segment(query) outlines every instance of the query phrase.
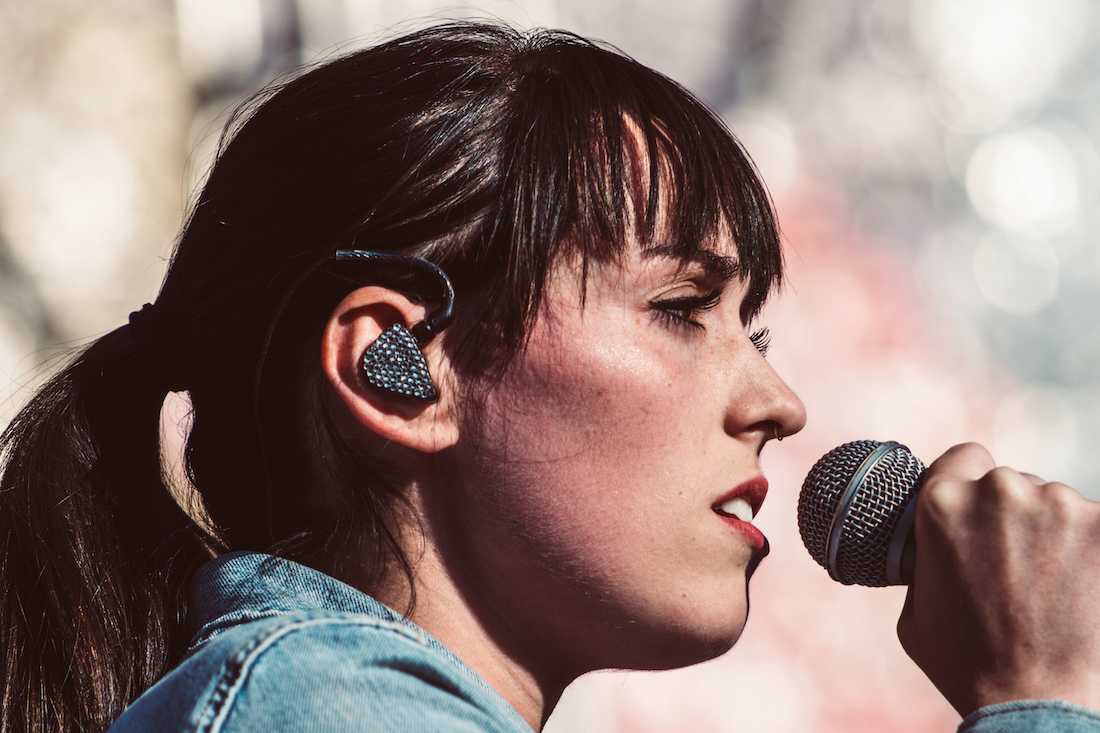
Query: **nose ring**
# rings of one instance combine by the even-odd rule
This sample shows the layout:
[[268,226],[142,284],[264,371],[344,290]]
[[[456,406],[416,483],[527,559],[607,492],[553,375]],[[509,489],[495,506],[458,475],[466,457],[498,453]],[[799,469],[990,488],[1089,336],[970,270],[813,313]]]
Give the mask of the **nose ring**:
[[773,423],[774,427],[774,432],[776,440],[780,442],[782,441],[783,437],[779,435],[779,427],[777,423]]

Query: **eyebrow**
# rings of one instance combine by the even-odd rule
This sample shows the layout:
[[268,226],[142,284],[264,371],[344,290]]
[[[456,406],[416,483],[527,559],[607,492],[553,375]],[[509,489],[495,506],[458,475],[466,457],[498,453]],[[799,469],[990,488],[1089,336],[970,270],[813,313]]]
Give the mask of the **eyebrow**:
[[[722,282],[729,282],[740,274],[741,269],[737,260],[710,250],[699,250],[687,259],[701,265],[707,275]],[[684,260],[684,256],[671,243],[644,248],[641,252],[643,259],[650,259],[660,257]]]

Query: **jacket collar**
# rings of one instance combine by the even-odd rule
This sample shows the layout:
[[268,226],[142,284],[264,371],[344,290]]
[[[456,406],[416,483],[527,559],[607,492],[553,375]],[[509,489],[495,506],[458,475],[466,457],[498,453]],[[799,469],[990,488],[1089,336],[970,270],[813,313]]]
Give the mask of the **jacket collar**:
[[381,626],[400,626],[403,633],[411,633],[416,639],[448,660],[496,700],[503,714],[513,720],[517,730],[531,730],[519,714],[482,678],[439,641],[413,622],[369,595],[322,572],[290,560],[259,552],[233,551],[208,561],[197,570],[191,581],[189,619],[193,634],[186,654],[190,654],[219,633],[236,625],[255,620],[305,611],[364,614],[379,620]]
[[235,550],[204,563],[196,572],[190,587],[189,623],[192,634],[187,655],[222,631],[245,622],[305,611],[322,611],[364,614],[388,623],[402,626],[422,643],[440,653],[484,685],[485,681],[462,662],[454,653],[416,624],[369,595],[322,572],[290,560],[264,553]]

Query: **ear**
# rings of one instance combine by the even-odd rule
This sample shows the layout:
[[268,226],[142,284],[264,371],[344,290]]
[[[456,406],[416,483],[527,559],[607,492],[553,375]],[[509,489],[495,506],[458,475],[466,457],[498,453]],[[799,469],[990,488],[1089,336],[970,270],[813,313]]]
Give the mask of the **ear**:
[[392,324],[400,323],[410,330],[428,314],[426,308],[409,300],[405,295],[381,286],[365,286],[350,293],[337,305],[326,324],[321,343],[321,364],[329,385],[343,409],[342,423],[349,423],[352,430],[363,429],[385,440],[422,453],[433,453],[454,445],[458,438],[458,428],[452,416],[454,395],[446,389],[443,377],[449,371],[449,363],[441,346],[442,336],[436,335],[421,349],[440,398],[435,402],[429,403],[376,389],[368,383],[360,368],[361,358],[370,345]]

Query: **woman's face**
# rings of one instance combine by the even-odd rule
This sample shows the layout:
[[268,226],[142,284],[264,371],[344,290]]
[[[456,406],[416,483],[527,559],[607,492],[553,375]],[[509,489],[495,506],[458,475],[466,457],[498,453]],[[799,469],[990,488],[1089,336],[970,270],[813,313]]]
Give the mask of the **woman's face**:
[[[659,301],[704,296],[723,284],[696,262],[677,275],[677,261],[664,255],[646,256],[635,246],[620,265],[590,268],[585,307],[582,311],[576,268],[562,265],[554,276],[527,349],[489,400],[479,426],[466,426],[458,445],[450,452],[444,512],[433,513],[445,523],[448,561],[487,614],[514,626],[516,644],[531,643],[565,657],[575,673],[606,667],[653,669],[676,667],[708,659],[728,650],[740,635],[748,614],[747,581],[761,554],[711,508],[719,497],[760,473],[759,454],[766,439],[799,431],[805,423],[805,407],[753,344],[739,314],[745,285],[732,278],[715,307],[688,316],[703,327],[677,321],[675,312],[661,316]],[[733,244],[727,239],[714,252],[732,258]]]

